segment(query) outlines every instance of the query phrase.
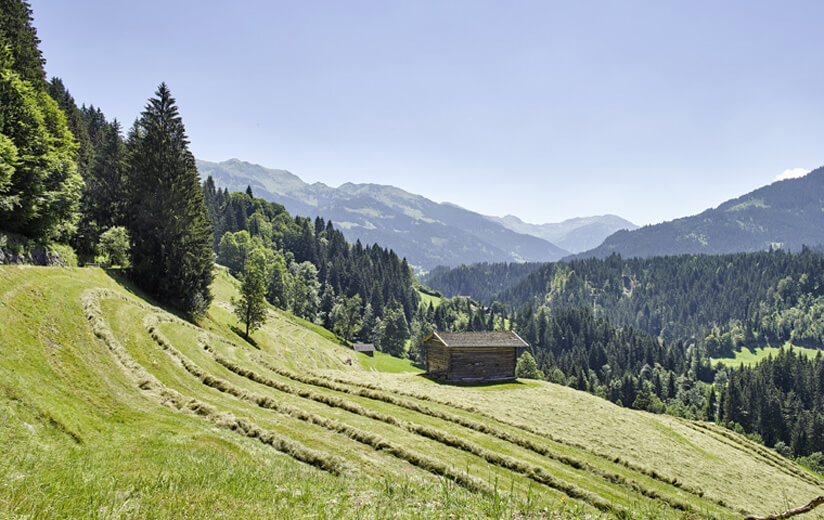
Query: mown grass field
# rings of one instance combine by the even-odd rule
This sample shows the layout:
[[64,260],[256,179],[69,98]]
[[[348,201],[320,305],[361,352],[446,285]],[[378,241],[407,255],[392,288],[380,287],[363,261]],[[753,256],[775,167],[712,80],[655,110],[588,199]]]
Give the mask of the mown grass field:
[[560,386],[532,381],[497,386],[459,387],[435,384],[413,371],[409,363],[382,356],[366,360],[334,341],[334,335],[274,309],[267,324],[247,344],[236,334],[229,304],[235,282],[222,271],[214,284],[216,299],[206,318],[196,326],[163,311],[100,269],[0,267],[0,494],[0,518],[728,518],[740,518],[744,512],[768,513],[806,502],[819,493],[822,480],[771,451],[713,425],[622,409],[595,397]]
[[[741,350],[733,352],[733,357],[717,358],[711,358],[711,364],[721,363],[728,367],[737,367],[741,365],[750,366],[754,365],[770,356],[774,357],[778,354],[780,349],[777,347],[753,347],[755,348],[742,347]],[[795,353],[804,355],[813,358],[821,352],[821,350],[802,347],[798,346],[794,346],[788,342],[782,348],[786,349],[792,348]]]
[[422,303],[427,306],[432,305],[437,308],[445,298],[440,297],[418,290],[418,294],[420,298]]

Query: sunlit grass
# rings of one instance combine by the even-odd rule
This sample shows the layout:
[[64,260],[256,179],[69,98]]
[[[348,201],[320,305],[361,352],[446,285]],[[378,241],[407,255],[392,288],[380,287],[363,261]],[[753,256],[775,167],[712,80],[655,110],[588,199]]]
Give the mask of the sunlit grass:
[[355,353],[359,364],[365,369],[373,371],[393,373],[419,373],[423,371],[414,365],[410,360],[397,358],[381,352],[376,351],[372,357],[366,355],[361,353]]
[[[760,446],[715,426],[626,410],[579,391],[535,381],[468,387],[438,384],[422,377],[411,363],[379,353],[372,359],[343,346],[330,332],[272,308],[269,322],[246,343],[237,333],[228,300],[235,294],[235,281],[222,271],[214,283],[215,301],[198,329],[154,308],[98,269],[0,268],[0,273],[0,445],[0,517],[65,518],[613,518],[620,515],[642,518],[740,517],[739,510],[767,513],[807,501],[821,480]],[[87,317],[80,296],[94,294],[100,319]],[[117,342],[117,357],[109,347],[109,340]]]
[[[720,363],[729,367],[737,367],[741,365],[749,366],[754,365],[770,356],[776,357],[780,349],[777,347],[753,347],[755,348],[742,347],[741,350],[733,352],[734,357],[718,358],[711,358],[711,364]],[[821,352],[821,350],[795,346],[788,342],[782,347],[786,350],[791,348],[797,354],[804,355],[812,359]]]

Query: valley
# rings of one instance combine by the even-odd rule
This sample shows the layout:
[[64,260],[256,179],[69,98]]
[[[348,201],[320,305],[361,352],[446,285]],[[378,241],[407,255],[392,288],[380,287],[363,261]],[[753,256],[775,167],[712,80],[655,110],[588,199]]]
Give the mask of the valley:
[[[803,514],[824,502],[824,179],[820,158],[816,58],[816,5],[788,11],[682,5],[470,4],[405,3],[325,4],[58,3],[0,1],[0,519],[205,519],[775,520]],[[246,157],[293,168],[310,179],[238,159],[211,162],[196,158]]]

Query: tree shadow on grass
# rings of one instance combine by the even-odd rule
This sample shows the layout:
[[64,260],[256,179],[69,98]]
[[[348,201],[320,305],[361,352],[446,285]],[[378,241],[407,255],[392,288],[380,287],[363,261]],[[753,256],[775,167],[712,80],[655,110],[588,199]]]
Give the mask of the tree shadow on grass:
[[[165,311],[179,318],[184,321],[200,326],[197,320],[187,313],[178,310],[165,303],[158,301],[151,295],[145,292],[141,289],[129,278],[129,270],[117,267],[101,267],[108,276],[131,295]],[[205,313],[201,318],[206,317]]]
[[440,386],[467,387],[475,387],[493,389],[497,387],[516,388],[520,387],[527,388],[532,386],[516,378],[497,380],[485,380],[453,381],[441,379],[425,373],[415,375]]
[[251,336],[247,338],[245,335],[245,332],[238,327],[234,325],[230,325],[230,329],[243,341],[247,343],[256,349],[260,351],[260,348],[255,340]]

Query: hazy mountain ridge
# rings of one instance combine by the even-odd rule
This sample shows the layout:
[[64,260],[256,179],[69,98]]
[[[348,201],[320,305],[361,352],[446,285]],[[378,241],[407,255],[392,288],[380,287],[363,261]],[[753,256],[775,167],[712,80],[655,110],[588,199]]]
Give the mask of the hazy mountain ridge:
[[569,219],[556,223],[533,224],[525,222],[513,214],[502,217],[486,216],[491,220],[499,223],[516,232],[532,235],[541,238],[572,252],[577,253],[594,248],[601,244],[607,237],[620,230],[636,230],[639,226],[619,216],[610,214],[585,217],[578,217]]
[[513,231],[479,214],[448,203],[438,203],[393,186],[346,183],[335,189],[322,183],[307,184],[289,171],[267,168],[235,159],[218,163],[197,160],[198,169],[202,178],[212,176],[217,186],[227,188],[231,191],[243,191],[250,185],[256,196],[283,204],[290,213],[312,217],[320,215],[342,230],[348,240],[379,244],[393,249],[412,264],[426,270],[442,265],[452,266],[486,261],[490,262],[553,261],[568,255],[568,251],[538,237]]
[[824,243],[824,166],[803,177],[775,182],[695,215],[644,227],[631,231],[619,231],[610,236],[599,246],[576,256],[577,258],[604,257],[617,252],[624,257],[642,257],[683,254],[716,254],[765,250],[771,248],[799,249],[804,245],[814,246]]

